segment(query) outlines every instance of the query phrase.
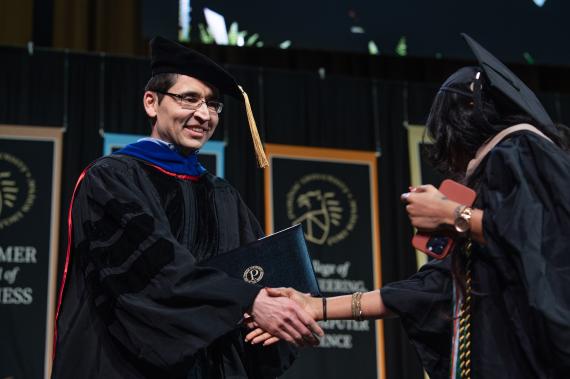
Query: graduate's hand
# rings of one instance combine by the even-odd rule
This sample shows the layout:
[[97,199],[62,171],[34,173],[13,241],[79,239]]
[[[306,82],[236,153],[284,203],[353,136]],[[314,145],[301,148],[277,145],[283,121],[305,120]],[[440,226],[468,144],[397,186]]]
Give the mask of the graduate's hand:
[[[265,288],[268,294],[273,297],[285,296],[296,302],[298,304],[315,320],[322,319],[322,299],[312,297],[308,294],[304,294],[291,288]],[[254,330],[247,334],[245,341],[254,344],[263,343],[263,346],[267,346],[276,343],[280,339],[274,336],[260,328],[247,325]]]
[[257,344],[262,343],[263,346],[269,346],[281,340],[260,328],[256,328],[248,333],[245,338],[245,342],[249,342],[253,345]]
[[410,188],[410,192],[401,195],[401,200],[407,204],[406,208],[412,225],[422,231],[431,232],[439,229],[445,225],[453,225],[455,208],[460,204],[450,200],[432,185],[422,185],[422,186]]
[[325,334],[313,318],[296,303],[290,299],[284,296],[274,297],[270,296],[267,289],[262,289],[254,301],[251,312],[255,321],[260,328],[274,337],[281,339],[299,346],[313,346],[318,344],[318,340],[315,335],[320,336]]
[[252,345],[260,343],[263,343],[263,346],[268,346],[273,344],[279,341],[280,339],[271,335],[270,333],[266,332],[262,329],[259,326],[254,320],[253,316],[245,312],[244,317],[244,323],[248,328],[253,330],[248,333],[245,338],[245,342],[251,342]]

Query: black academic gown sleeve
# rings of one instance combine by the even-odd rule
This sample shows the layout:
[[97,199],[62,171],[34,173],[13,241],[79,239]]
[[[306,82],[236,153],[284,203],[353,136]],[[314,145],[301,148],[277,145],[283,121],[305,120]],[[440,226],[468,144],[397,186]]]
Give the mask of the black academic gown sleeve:
[[[501,143],[490,152],[483,170],[480,203],[484,210],[483,227],[487,250],[490,256],[502,256],[511,259],[514,275],[521,282],[525,292],[527,304],[520,306],[513,302],[511,296],[506,301],[511,309],[512,320],[516,322],[519,341],[530,358],[541,354],[547,365],[570,375],[570,156],[552,143],[534,134],[524,132],[514,135]],[[513,277],[510,267],[498,267],[506,276]],[[532,333],[526,329],[535,329]],[[525,309],[528,304],[530,312]]]
[[[191,365],[197,352],[222,336],[236,329],[244,311],[250,307],[260,288],[229,277],[224,273],[211,268],[198,266],[190,250],[172,235],[169,223],[153,186],[148,185],[141,172],[113,162],[114,169],[110,170],[108,161],[102,161],[90,168],[79,188],[73,208],[73,250],[71,259],[75,261],[74,275],[85,276],[89,299],[97,316],[105,321],[105,332],[134,360],[166,372],[183,372]],[[70,313],[83,313],[78,303]],[[61,338],[65,338],[66,330],[60,330]],[[73,323],[69,317],[65,324],[69,325]]]
[[423,366],[432,378],[445,378],[449,376],[452,331],[451,326],[452,302],[452,291],[453,287],[450,269],[450,256],[442,261],[432,261],[423,266],[419,271],[408,279],[384,285],[380,290],[383,303],[400,317],[404,327],[422,362]]

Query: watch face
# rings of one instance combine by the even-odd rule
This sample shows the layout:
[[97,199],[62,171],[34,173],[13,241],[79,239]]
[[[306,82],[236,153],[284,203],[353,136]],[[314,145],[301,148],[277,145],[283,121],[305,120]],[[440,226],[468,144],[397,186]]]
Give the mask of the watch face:
[[469,222],[465,219],[461,217],[460,217],[455,220],[455,228],[458,232],[463,233],[469,230]]

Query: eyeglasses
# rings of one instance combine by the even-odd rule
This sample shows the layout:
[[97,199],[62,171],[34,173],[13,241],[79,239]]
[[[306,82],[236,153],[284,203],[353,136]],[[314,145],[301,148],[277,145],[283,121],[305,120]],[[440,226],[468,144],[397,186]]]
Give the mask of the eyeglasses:
[[196,110],[200,108],[205,103],[207,108],[210,113],[215,113],[220,114],[223,108],[223,103],[218,101],[210,100],[205,100],[197,96],[189,95],[183,95],[160,91],[155,91],[155,92],[172,97],[173,99],[177,101],[182,108],[192,110]]

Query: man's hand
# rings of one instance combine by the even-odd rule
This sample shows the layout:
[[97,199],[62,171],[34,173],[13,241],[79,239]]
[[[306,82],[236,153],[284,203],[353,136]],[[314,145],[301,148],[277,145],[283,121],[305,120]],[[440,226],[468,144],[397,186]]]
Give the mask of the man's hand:
[[[251,311],[254,320],[254,324],[259,327],[258,337],[262,334],[266,334],[264,345],[273,343],[280,339],[284,340],[299,346],[310,346],[317,345],[319,342],[316,336],[323,336],[324,332],[312,317],[296,303],[287,297],[274,292],[272,297],[269,293],[270,289],[262,289],[254,301]],[[271,337],[272,341],[268,341]]]

